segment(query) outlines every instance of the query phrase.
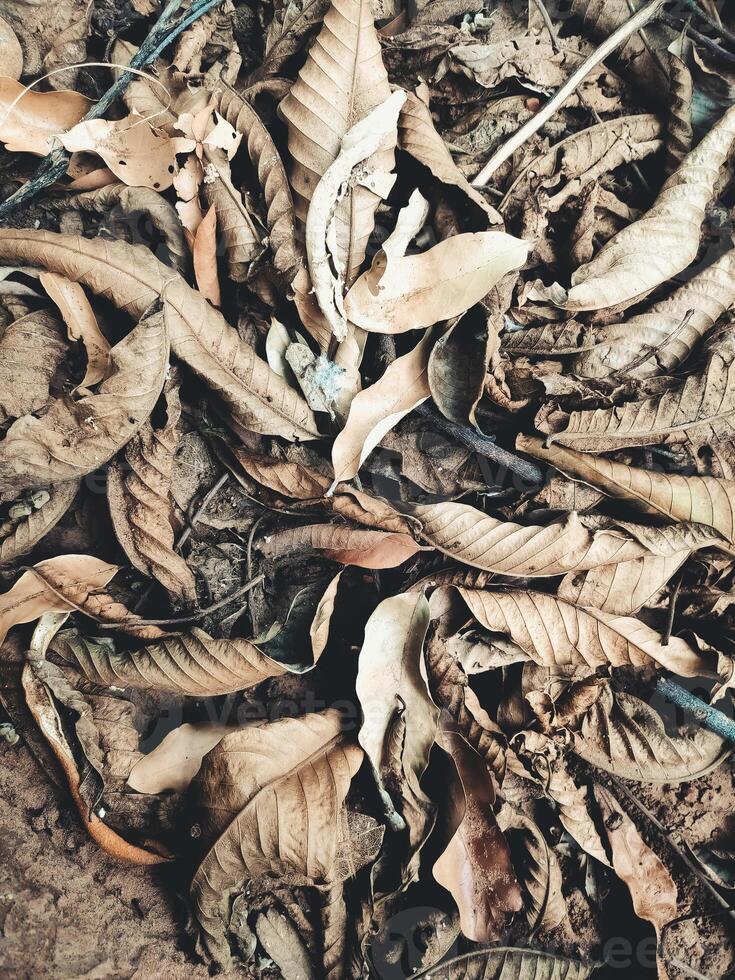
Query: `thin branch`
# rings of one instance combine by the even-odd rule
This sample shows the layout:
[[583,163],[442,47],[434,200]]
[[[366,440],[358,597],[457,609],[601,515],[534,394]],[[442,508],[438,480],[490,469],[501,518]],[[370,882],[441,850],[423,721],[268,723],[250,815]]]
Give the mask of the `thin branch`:
[[684,0],[685,4],[695,15],[698,19],[707,24],[724,39],[735,45],[735,33],[702,9],[697,0]]
[[[224,0],[195,0],[191,8],[174,24],[170,24],[173,16],[184,0],[170,0],[129,64],[130,68],[141,68],[150,64],[191,24],[210,10],[221,4]],[[17,208],[63,177],[67,170],[70,155],[62,146],[45,156],[33,178],[0,204],[0,221]],[[133,72],[122,69],[122,74],[85,115],[83,121],[100,118],[113,103],[124,93],[134,76]]]
[[735,722],[722,712],[703,701],[678,684],[666,678],[660,678],[657,682],[656,691],[670,702],[691,713],[697,722],[726,740],[735,743]]
[[494,153],[472,182],[475,187],[484,187],[495,172],[508,159],[555,114],[596,66],[606,58],[633,34],[659,14],[665,0],[650,0],[652,1],[622,25],[588,57],[555,94],[537,113]]
[[661,646],[668,646],[672,633],[676,610],[676,604],[682,586],[684,575],[684,570],[682,569],[677,578],[675,583],[672,588],[669,599],[669,605],[666,624],[661,641]]
[[[735,55],[725,49],[714,40],[708,36],[703,34],[687,23],[682,28],[688,36],[699,45],[707,49],[714,55],[729,65],[735,65]],[[681,26],[677,20],[669,15],[664,15],[662,18],[663,22],[680,30]]]

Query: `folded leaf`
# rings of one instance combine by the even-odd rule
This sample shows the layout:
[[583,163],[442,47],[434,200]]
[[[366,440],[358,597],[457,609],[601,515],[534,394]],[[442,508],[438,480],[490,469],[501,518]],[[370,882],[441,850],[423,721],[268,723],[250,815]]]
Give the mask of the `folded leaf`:
[[521,882],[530,900],[526,905],[525,911],[530,929],[550,930],[557,927],[567,916],[567,909],[562,890],[562,875],[556,856],[535,822],[517,810],[506,804],[498,815],[498,825],[510,843],[513,851],[515,839],[520,840],[524,855]]
[[193,261],[197,287],[200,293],[216,307],[221,305],[221,295],[217,267],[217,211],[215,206],[211,206],[197,228],[192,249]]
[[185,792],[201,767],[203,757],[216,746],[231,729],[225,726],[208,723],[191,724],[185,723],[169,732],[158,745],[135,764],[126,782],[132,789],[140,793],[155,794],[170,790],[177,792]]
[[592,668],[608,664],[613,667],[631,664],[635,666],[658,665],[685,676],[697,676],[709,671],[708,662],[678,637],[672,637],[667,645],[663,645],[661,635],[635,618],[612,616],[599,610],[579,608],[545,593],[526,591],[476,591],[459,586],[458,591],[475,617],[487,630],[508,634],[532,661],[543,666],[565,665],[585,665]]
[[[288,876],[296,876],[307,885],[318,886],[327,883],[334,875],[345,818],[343,806],[352,779],[362,762],[362,749],[347,742],[342,732],[342,718],[337,711],[330,710],[293,719],[287,718],[267,725],[246,727],[225,737],[206,759],[198,778],[209,829],[223,834],[204,858],[192,881],[192,899],[200,930],[200,940],[210,957],[225,967],[233,961],[227,936],[231,922],[231,901],[239,893],[247,893],[248,883],[264,874],[288,880]],[[223,784],[228,793],[222,801]]]
[[59,309],[66,325],[69,340],[79,340],[83,343],[87,356],[87,367],[80,385],[86,387],[97,384],[105,378],[109,369],[110,344],[100,330],[95,314],[81,286],[77,283],[55,273],[41,273],[39,279],[46,292]]
[[17,230],[0,230],[0,258],[38,265],[63,274],[96,292],[108,294],[117,305],[134,315],[141,315],[159,296],[163,297],[167,326],[173,352],[207,382],[231,413],[234,425],[257,432],[307,439],[317,436],[316,422],[306,403],[256,355],[224,318],[179,276],[156,259],[149,250],[101,239],[90,240],[40,231]]
[[0,493],[16,493],[26,488],[79,478],[104,464],[135,434],[151,413],[162,389],[169,356],[169,345],[163,312],[159,311],[144,317],[130,333],[111,350],[108,376],[100,385],[96,393],[76,399],[68,395],[55,399],[42,416],[25,415],[12,424],[0,445]]
[[[354,124],[388,99],[391,93],[382,58],[369,0],[334,0],[324,16],[323,26],[294,84],[279,106],[279,112],[288,123],[288,147],[292,160],[290,175],[297,217],[305,223],[309,203],[319,180],[339,154],[342,137]],[[373,229],[374,213],[381,198],[366,188],[356,186],[346,195],[335,216],[337,246],[340,264],[345,270],[348,285],[353,281],[364,258],[367,241]],[[385,148],[367,163],[388,174],[394,166],[394,150]]]
[[520,435],[517,441],[518,448],[554,466],[572,478],[581,480],[616,498],[623,500],[645,513],[666,516],[674,520],[702,524],[712,527],[732,543],[735,535],[735,482],[711,477],[671,475],[652,470],[634,467],[608,459],[584,454],[552,445],[546,448],[540,439]]
[[425,252],[408,256],[390,256],[387,261],[384,251],[377,252],[370,270],[363,274],[349,291],[345,300],[345,311],[350,320],[367,331],[397,333],[432,325],[463,313],[480,300],[509,272],[521,268],[528,254],[528,243],[501,232],[459,233]]

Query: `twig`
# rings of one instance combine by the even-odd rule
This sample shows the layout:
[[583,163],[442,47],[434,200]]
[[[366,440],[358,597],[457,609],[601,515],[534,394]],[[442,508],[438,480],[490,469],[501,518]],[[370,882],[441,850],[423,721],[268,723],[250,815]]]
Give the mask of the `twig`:
[[[220,4],[224,0],[195,0],[190,10],[172,25],[171,20],[184,0],[170,0],[129,64],[130,69],[145,67],[157,58],[176,37],[196,20],[211,9]],[[58,147],[45,157],[31,180],[0,204],[0,219],[4,218],[21,205],[64,176],[69,162],[69,153],[62,147]],[[122,74],[85,115],[83,121],[99,118],[123,93],[134,76],[132,72],[123,69]]]
[[660,12],[664,0],[653,0],[622,25],[594,51],[558,90],[552,98],[537,113],[494,153],[472,182],[475,187],[483,187],[502,164],[555,114],[593,69],[616,49],[630,36],[650,21]]
[[194,526],[208,506],[212,499],[221,488],[229,479],[229,472],[225,471],[205,494],[200,503],[188,519],[187,526],[175,544],[173,549],[177,550],[183,545],[191,534]]
[[264,575],[260,574],[247,582],[239,589],[213,604],[190,615],[179,617],[156,619],[145,619],[133,616],[111,623],[97,622],[101,629],[119,629],[132,626],[176,625],[196,621],[226,606],[258,585],[264,580]]
[[657,692],[674,704],[691,713],[700,724],[727,740],[735,743],[735,722],[722,712],[703,701],[678,684],[666,678],[661,678],[657,681],[656,688]]
[[633,794],[623,782],[612,774],[608,774],[608,778],[612,781],[615,786],[660,832],[671,848],[717,902],[731,917],[735,918],[735,911],[686,852],[673,838],[677,836],[681,836],[679,831],[668,828],[660,822],[656,816]]
[[543,20],[548,33],[550,36],[551,46],[556,54],[560,50],[557,35],[550,17],[543,0],[533,0],[533,1]]
[[[688,36],[699,45],[706,48],[713,54],[729,65],[735,65],[735,55],[724,48],[711,38],[701,33],[689,24],[684,24],[683,29]],[[669,15],[662,15],[662,21],[678,30],[682,28],[678,21]]]
[[724,39],[735,44],[735,33],[702,9],[697,0],[683,0],[687,6],[702,22],[707,24]]
[[526,482],[537,485],[544,484],[543,472],[536,464],[515,455],[497,445],[493,439],[451,421],[424,404],[417,407],[416,412],[431,422],[438,430],[455,439],[467,448],[494,462],[519,476]]

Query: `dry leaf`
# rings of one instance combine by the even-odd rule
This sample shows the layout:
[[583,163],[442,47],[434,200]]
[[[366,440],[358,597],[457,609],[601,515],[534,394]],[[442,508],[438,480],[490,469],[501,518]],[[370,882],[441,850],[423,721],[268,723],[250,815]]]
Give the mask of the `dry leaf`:
[[473,942],[492,942],[501,936],[509,914],[519,911],[522,906],[522,897],[513,869],[507,845],[493,813],[495,791],[490,773],[481,757],[461,736],[450,731],[442,731],[437,741],[451,756],[456,766],[456,773],[447,798],[448,844],[432,868],[434,879],[451,893],[459,909],[462,933]]
[[326,647],[328,641],[331,619],[333,613],[342,572],[339,572],[329,583],[317,606],[310,628],[310,635],[313,658],[316,663]]
[[8,325],[0,338],[0,422],[37,412],[46,406],[50,398],[50,386],[56,372],[66,353],[66,348],[57,318],[49,312],[39,311],[26,314]]
[[521,882],[529,897],[525,910],[529,926],[532,930],[541,929],[547,931],[555,928],[567,917],[567,909],[562,890],[562,879],[561,870],[555,855],[535,822],[507,804],[498,813],[498,823],[501,830],[510,841],[512,850],[514,839],[521,838],[524,854],[523,869],[520,875]]
[[594,609],[583,609],[544,593],[528,591],[477,591],[461,587],[458,591],[475,617],[487,630],[507,634],[520,646],[534,663],[549,667],[563,664],[586,665],[593,669],[606,663],[614,667],[629,664],[637,666],[658,665],[685,676],[697,676],[709,671],[708,661],[677,637],[672,637],[667,645],[663,645],[661,636],[642,622],[632,617],[613,616]]
[[198,288],[204,297],[217,307],[221,306],[221,296],[217,268],[217,217],[216,208],[211,206],[197,228],[192,249],[194,269]]
[[[484,980],[544,980],[587,980],[597,970],[599,963],[588,963],[547,952],[526,947],[511,947],[493,946],[462,955],[451,962],[445,975],[436,980],[467,980],[471,977],[480,977]],[[429,980],[436,975],[436,969],[414,975],[414,980]]]
[[185,792],[200,769],[203,757],[220,742],[231,729],[226,726],[207,723],[193,724],[185,723],[169,732],[158,745],[135,764],[126,782],[134,790],[140,793],[157,794],[168,790]]
[[59,138],[68,152],[92,152],[100,156],[116,177],[127,185],[148,187],[161,191],[171,186],[176,168],[175,145],[164,131],[154,128],[140,115],[133,113],[127,117],[113,122],[101,119],[92,119],[80,122]]
[[[103,588],[112,578],[118,570],[117,566],[88,555],[64,555],[41,562],[35,566],[37,573],[32,569],[24,572],[11,588],[0,597],[0,647],[4,641],[9,630],[17,624],[31,622],[41,617],[44,613],[66,611],[78,607],[94,590]],[[50,588],[43,575],[53,573],[65,576],[70,584],[69,600]]]
[[693,139],[692,112],[693,83],[692,76],[685,62],[672,51],[668,51],[668,67],[670,83],[670,111],[667,134],[665,172],[667,176],[675,172],[692,148]]
[[7,77],[15,80],[19,79],[23,71],[23,52],[17,37],[11,26],[4,18],[0,17],[0,52],[2,53],[3,69]]
[[[263,252],[260,233],[243,199],[241,192],[234,186],[229,165],[221,151],[209,150],[205,155],[208,162],[203,173],[203,190],[211,211],[214,209],[226,253],[230,277],[236,282],[245,282],[250,274],[251,263]],[[209,251],[210,256],[216,256],[216,241],[212,236]],[[201,223],[196,228],[197,235]]]
[[235,894],[246,888],[248,883],[264,873],[280,877],[298,875],[308,885],[322,885],[331,879],[335,868],[345,800],[352,778],[362,762],[362,750],[346,741],[342,733],[342,718],[337,711],[330,710],[293,719],[288,718],[263,726],[246,728],[225,737],[207,759],[199,777],[203,802],[210,809],[220,795],[224,774],[232,793],[227,802],[234,819],[227,815],[221,836],[203,860],[192,881],[192,899],[200,930],[200,941],[212,959],[225,966],[233,962],[227,936],[231,924],[229,907]]
[[27,152],[39,156],[44,156],[51,151],[61,135],[79,122],[89,109],[89,100],[75,91],[41,92],[26,89],[23,84],[9,77],[0,77],[0,142],[4,143],[8,152]]
[[434,403],[445,417],[461,425],[469,424],[476,426],[475,412],[485,389],[485,381],[492,350],[497,344],[495,332],[486,315],[478,310],[479,316],[471,310],[438,339],[432,350],[429,361],[428,379]]
[[60,272],[96,292],[111,291],[117,303],[133,315],[139,315],[163,293],[168,332],[174,353],[207,381],[232,413],[234,423],[246,429],[250,426],[254,431],[278,433],[288,438],[314,438],[317,434],[314,418],[304,401],[268,367],[211,306],[179,276],[152,256],[150,252],[121,244],[87,240],[45,232],[2,230],[0,234],[0,257],[38,263],[52,271]]
[[[297,217],[305,223],[309,205],[319,180],[339,154],[342,138],[353,125],[387,100],[391,93],[382,58],[369,0],[334,0],[324,16],[323,26],[296,81],[279,106],[279,112],[288,124],[288,147],[293,162],[289,171]],[[355,187],[345,197],[335,216],[337,252],[348,286],[354,281],[364,258],[367,241],[372,231],[374,213],[380,199],[367,188]],[[367,162],[377,170],[389,173],[393,169],[394,153],[389,148]]]
[[24,415],[12,424],[0,445],[0,492],[17,492],[27,488],[77,478],[103,465],[141,426],[149,416],[161,392],[168,363],[169,347],[163,312],[155,312],[143,318],[131,332],[110,351],[110,367],[108,375],[95,394],[75,399],[67,395],[56,399],[42,416]]
[[79,488],[78,482],[71,481],[51,487],[48,492],[48,498],[35,510],[32,502],[29,506],[30,513],[16,521],[10,518],[0,523],[0,566],[12,564],[19,557],[30,551],[63,517],[72,504]]
[[57,306],[67,327],[67,333],[70,340],[82,340],[87,356],[87,366],[84,377],[80,383],[80,387],[87,387],[97,384],[106,377],[109,370],[110,344],[100,330],[95,314],[81,286],[56,273],[47,272],[40,275],[39,279],[48,296]]
[[382,250],[376,254],[371,269],[364,273],[346,295],[345,310],[350,320],[365,330],[386,333],[396,333],[431,325],[463,313],[482,298],[509,272],[521,268],[529,252],[527,243],[502,232],[481,232],[453,236],[423,253],[407,256],[392,255],[387,257]]
[[423,656],[423,644],[429,621],[429,606],[422,594],[409,594],[383,599],[365,625],[365,635],[359,659],[356,689],[363,716],[358,739],[373,767],[386,811],[391,816],[398,801],[392,800],[386,786],[389,758],[387,753],[388,739],[396,714],[405,715],[405,728],[403,733],[402,768],[414,798],[424,799],[419,782],[428,763],[429,752],[436,736],[439,711],[431,699]]
[[357,528],[336,524],[315,524],[273,532],[257,547],[268,557],[294,552],[298,549],[317,550],[322,551],[326,557],[346,565],[356,565],[363,568],[392,568],[400,565],[419,551],[420,547],[410,535]]

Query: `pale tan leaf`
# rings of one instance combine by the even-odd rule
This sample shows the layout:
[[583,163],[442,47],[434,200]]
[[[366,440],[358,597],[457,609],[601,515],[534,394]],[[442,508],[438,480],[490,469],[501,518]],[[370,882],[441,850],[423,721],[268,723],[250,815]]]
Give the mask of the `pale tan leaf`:
[[101,332],[94,312],[81,286],[65,277],[52,272],[44,272],[38,277],[49,298],[57,305],[67,327],[69,340],[79,340],[83,343],[87,356],[87,367],[80,385],[86,387],[97,384],[106,377],[109,366],[110,344]]
[[172,469],[179,436],[180,403],[176,384],[169,381],[165,389],[166,403],[166,425],[156,428],[149,420],[127,444],[121,454],[108,469],[107,487],[108,503],[115,533],[131,563],[142,572],[156,579],[173,594],[190,603],[196,602],[196,588],[194,576],[184,560],[174,549],[174,532],[171,523],[172,505],[170,495]]
[[40,410],[48,403],[50,395],[49,388],[55,372],[67,353],[58,319],[48,311],[29,312],[8,325],[0,338],[0,423],[10,418],[17,418]]
[[345,311],[350,320],[366,331],[397,333],[432,325],[463,313],[480,300],[509,272],[520,268],[526,260],[529,248],[526,242],[501,232],[461,233],[439,243],[425,252],[408,256],[392,256],[387,260],[382,250],[376,254],[371,268],[358,279],[345,298]]
[[[10,589],[0,596],[0,647],[9,631],[15,625],[34,621],[47,612],[63,612],[74,608],[86,600],[93,591],[106,585],[118,571],[118,566],[87,555],[63,555],[37,564],[38,574],[32,570],[25,571]],[[70,585],[68,599],[50,588],[43,576],[53,573],[65,575]]]
[[476,591],[459,586],[458,590],[475,617],[486,629],[507,634],[521,647],[532,661],[543,666],[565,665],[586,665],[592,669],[607,664],[614,667],[629,664],[636,666],[658,665],[685,676],[697,676],[709,670],[708,662],[679,637],[672,637],[667,645],[663,645],[661,636],[638,619],[610,615],[599,610],[579,608],[547,594],[530,591]]
[[17,37],[11,26],[4,18],[0,17],[0,50],[3,60],[3,70],[6,76],[14,80],[20,79],[23,69],[23,52]]
[[621,530],[589,531],[573,511],[561,521],[544,526],[534,525],[526,526],[494,518],[469,505],[447,501],[429,505],[404,505],[404,510],[421,522],[420,537],[439,550],[465,564],[484,570],[512,576],[555,576],[574,570],[583,570],[637,558],[649,553],[645,546]]
[[284,165],[270,133],[252,106],[229,88],[216,92],[217,107],[222,116],[240,133],[245,137],[248,155],[257,172],[266,206],[266,218],[269,234],[269,246],[272,251],[275,268],[284,278],[286,285],[292,282],[303,260],[303,255],[296,240],[294,203]]
[[[324,16],[323,26],[296,81],[279,106],[279,111],[288,124],[288,146],[292,161],[290,175],[297,217],[305,223],[308,206],[319,180],[339,154],[341,139],[354,124],[388,99],[391,93],[374,24],[369,0],[334,0]],[[374,213],[380,199],[368,189],[356,186],[346,196],[335,217],[338,252],[348,286],[355,278],[364,258],[366,245],[373,228]],[[391,172],[394,162],[394,150],[384,150],[369,162],[381,171]]]
[[150,643],[136,650],[117,652],[109,647],[72,633],[62,633],[54,640],[51,648],[59,659],[79,671],[90,681],[98,685],[155,690],[194,697],[206,697],[242,690],[286,673],[287,668],[262,653],[246,639],[214,639],[202,630],[195,628],[188,633],[170,634],[158,642]]
[[318,660],[326,647],[328,640],[331,620],[334,609],[341,576],[343,572],[339,572],[329,583],[317,606],[310,628],[310,637],[314,663]]
[[169,790],[185,792],[201,767],[203,757],[220,742],[231,729],[226,726],[207,723],[192,724],[184,723],[168,733],[158,745],[135,764],[127,780],[127,785],[139,793],[156,794]]
[[510,914],[521,910],[522,896],[513,868],[507,844],[497,823],[493,810],[496,795],[491,774],[481,757],[462,737],[450,730],[439,732],[438,743],[452,756],[457,772],[448,788],[446,807],[448,843],[432,868],[434,879],[451,893],[459,909],[461,929],[466,937],[475,942],[492,942],[501,936]]
[[677,910],[677,888],[671,876],[662,862],[643,841],[634,823],[609,791],[599,784],[595,784],[594,790],[612,852],[612,864],[617,876],[628,886],[636,915],[653,924],[659,939],[662,928],[675,918]]
[[685,269],[693,262],[699,248],[701,228],[707,207],[713,195],[719,173],[735,140],[735,109],[726,112],[695,149],[686,156],[678,170],[667,180],[650,210],[641,218],[618,233],[591,261],[577,270],[572,277],[572,285],[562,305],[571,310],[599,309],[631,302]]
[[171,186],[176,168],[175,144],[164,131],[154,128],[141,116],[134,113],[127,117],[114,121],[92,119],[80,122],[60,137],[61,144],[70,152],[93,152],[102,158],[107,166],[119,180],[130,186],[144,186],[163,191]]
[[149,250],[101,239],[89,240],[39,231],[19,231],[0,229],[0,258],[25,261],[61,273],[98,293],[104,293],[132,315],[141,315],[159,296],[163,296],[168,330],[173,352],[208,384],[230,411],[234,425],[262,433],[279,434],[287,438],[310,439],[317,435],[315,419],[303,399],[269,368],[212,307],[175,272],[158,261]]
[[544,447],[542,440],[522,435],[517,438],[517,448],[550,464],[569,476],[582,481],[632,505],[645,513],[665,516],[677,521],[691,522],[711,526],[731,543],[735,535],[735,481],[707,477],[671,475],[648,469],[634,467],[601,457],[592,456],[555,446]]
[[702,372],[691,376],[682,384],[657,396],[607,409],[574,411],[569,415],[565,429],[548,435],[547,444],[556,442],[585,452],[602,452],[633,446],[690,444],[696,447],[714,442],[732,440],[735,434],[735,359],[713,354]]
[[68,395],[55,399],[43,416],[24,415],[12,424],[0,445],[0,492],[7,493],[77,478],[98,468],[110,459],[137,431],[150,415],[162,389],[169,356],[169,345],[163,311],[145,316],[132,331],[110,351],[110,367],[108,375],[95,394],[75,399]]
[[614,693],[607,684],[599,699],[589,708],[572,740],[573,751],[595,767],[623,778],[653,783],[676,783],[702,777],[715,768],[731,754],[732,748],[719,736],[698,725],[691,730],[684,728],[670,734],[666,732],[662,718],[649,704],[625,692]]
[[79,488],[78,481],[71,481],[51,487],[48,492],[50,496],[38,509],[32,509],[28,515],[18,520],[8,519],[0,523],[0,566],[11,564],[19,557],[30,551],[39,540],[59,522],[71,505]]
[[427,87],[422,83],[415,92],[408,92],[399,118],[398,129],[399,146],[431,171],[440,182],[458,188],[476,205],[483,210],[490,224],[497,225],[502,224],[502,218],[477,189],[473,187],[456,165],[446,144],[435,128],[428,102],[429,96]]
[[90,103],[83,95],[73,91],[41,92],[29,90],[20,82],[6,76],[0,78],[0,140],[9,152],[26,152],[43,157],[52,150],[60,135],[78,123],[88,110]]
[[414,796],[423,797],[418,783],[428,763],[429,752],[436,736],[439,710],[431,699],[423,655],[423,645],[429,621],[429,606],[423,595],[409,593],[382,600],[368,620],[359,659],[356,691],[362,710],[362,722],[358,738],[374,769],[385,805],[389,812],[394,804],[386,788],[387,766],[386,749],[394,717],[397,712],[405,716],[402,758],[403,770]]
[[428,362],[433,339],[429,331],[409,353],[396,358],[377,382],[356,395],[352,402],[345,426],[334,441],[332,452],[332,461],[336,483],[350,479],[356,475],[365,460],[386,434],[405,416],[430,396],[428,380]]
[[315,524],[273,532],[257,546],[268,557],[291,553],[303,549],[323,551],[325,557],[346,565],[354,565],[365,568],[392,568],[400,565],[419,551],[420,547],[409,534],[364,529],[335,524]]
[[221,306],[221,295],[217,267],[217,214],[215,206],[211,206],[197,228],[192,249],[194,271],[199,292],[216,307]]
[[230,903],[238,892],[247,892],[247,883],[265,873],[278,878],[297,875],[306,885],[318,886],[327,883],[334,873],[344,816],[343,806],[352,778],[362,762],[362,749],[345,741],[340,713],[330,710],[293,719],[287,718],[267,725],[246,727],[225,737],[216,749],[207,756],[198,778],[209,829],[223,833],[203,860],[192,881],[192,899],[200,930],[200,940],[210,957],[225,967],[233,962],[227,937],[230,920]]

